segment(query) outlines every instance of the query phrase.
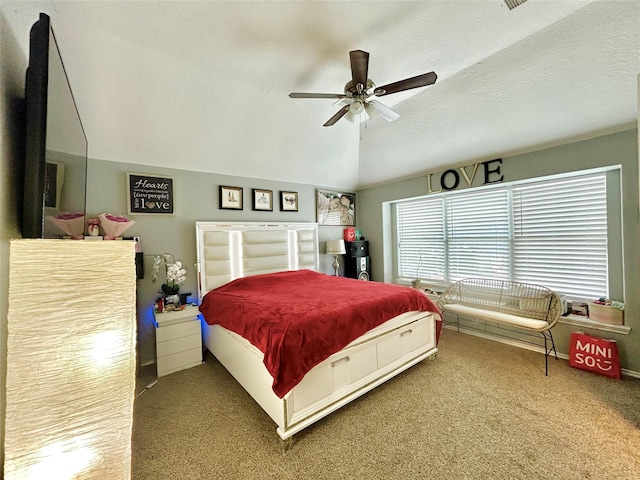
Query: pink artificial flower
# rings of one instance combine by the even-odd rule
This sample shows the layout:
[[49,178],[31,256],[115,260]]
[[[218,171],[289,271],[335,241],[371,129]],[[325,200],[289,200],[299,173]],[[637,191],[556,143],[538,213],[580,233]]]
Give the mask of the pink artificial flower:
[[82,212],[74,212],[72,213],[68,212],[66,213],[57,215],[55,218],[61,220],[70,220],[74,219],[85,216]]
[[122,216],[118,215],[109,214],[105,214],[105,216],[108,220],[116,222],[129,222],[130,220]]

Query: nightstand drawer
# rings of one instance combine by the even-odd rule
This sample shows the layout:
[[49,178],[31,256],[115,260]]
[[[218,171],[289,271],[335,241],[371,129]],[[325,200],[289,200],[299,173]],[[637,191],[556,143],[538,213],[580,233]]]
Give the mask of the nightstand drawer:
[[161,326],[156,329],[156,342],[163,342],[196,334],[200,335],[200,323],[199,319],[194,319],[189,321],[167,326]]
[[157,344],[157,356],[158,358],[188,350],[197,348],[201,349],[201,336],[199,331],[197,334],[178,338],[167,341],[159,342]]
[[201,320],[197,306],[189,305],[181,310],[171,311],[160,313],[155,313],[154,317],[156,329],[156,359],[157,373],[159,377],[198,365],[202,362]]
[[194,349],[185,351],[162,357],[158,357],[157,362],[157,373],[159,377],[198,365],[202,363],[202,352],[201,348]]

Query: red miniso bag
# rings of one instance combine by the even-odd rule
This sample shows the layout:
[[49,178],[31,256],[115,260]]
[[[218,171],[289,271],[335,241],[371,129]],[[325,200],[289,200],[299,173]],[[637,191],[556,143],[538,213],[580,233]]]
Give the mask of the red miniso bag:
[[570,346],[569,365],[573,367],[617,379],[621,379],[621,370],[616,340],[612,340],[599,338],[580,332],[573,332],[570,337]]

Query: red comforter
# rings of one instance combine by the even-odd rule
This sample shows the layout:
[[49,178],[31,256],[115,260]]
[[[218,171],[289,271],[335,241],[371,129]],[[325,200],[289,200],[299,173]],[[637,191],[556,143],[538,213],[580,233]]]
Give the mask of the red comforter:
[[439,312],[436,306],[423,294],[409,287],[337,277],[306,270],[283,272],[239,278],[207,293],[199,309],[209,325],[218,324],[242,336],[264,353],[264,364],[273,378],[273,391],[281,398],[302,379],[307,372],[322,361],[371,329],[400,314],[414,310]]

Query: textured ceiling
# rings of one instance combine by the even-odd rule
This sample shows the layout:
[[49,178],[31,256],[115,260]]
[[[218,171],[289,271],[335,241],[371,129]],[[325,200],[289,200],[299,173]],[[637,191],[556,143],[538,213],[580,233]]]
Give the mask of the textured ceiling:
[[[637,82],[640,69],[640,1],[529,1],[511,11],[500,0],[446,1],[288,2],[263,1],[139,2],[39,2],[40,10],[49,13],[89,141],[89,156],[100,159],[355,189],[457,165],[528,151],[632,127],[638,122]],[[348,51],[356,49],[370,52],[369,76],[378,86],[434,70],[439,76],[435,85],[380,98],[401,116],[394,124],[377,118],[354,124],[342,119],[332,127],[321,127],[340,107],[331,100],[287,98],[291,91],[341,93],[350,76]],[[28,37],[26,32],[15,32],[16,38]]]

